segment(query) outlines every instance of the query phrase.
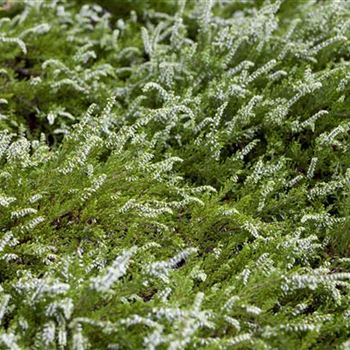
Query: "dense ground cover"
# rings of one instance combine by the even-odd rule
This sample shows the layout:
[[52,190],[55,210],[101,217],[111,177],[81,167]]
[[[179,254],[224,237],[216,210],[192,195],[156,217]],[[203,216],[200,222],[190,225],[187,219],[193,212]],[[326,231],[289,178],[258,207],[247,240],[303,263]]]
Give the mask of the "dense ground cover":
[[350,162],[349,149],[350,111],[350,2],[301,0],[267,1],[220,0],[196,1],[117,0],[94,3],[83,1],[34,1],[4,2],[0,11],[0,349],[21,349],[350,349],[350,219]]

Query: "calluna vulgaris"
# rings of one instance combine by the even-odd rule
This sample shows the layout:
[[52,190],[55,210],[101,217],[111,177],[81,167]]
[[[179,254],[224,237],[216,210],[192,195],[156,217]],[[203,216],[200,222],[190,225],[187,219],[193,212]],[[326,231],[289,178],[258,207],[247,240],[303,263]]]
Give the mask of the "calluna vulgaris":
[[1,0],[0,5],[0,349],[121,349],[173,350],[188,349],[350,349],[350,0],[97,0],[93,2],[81,0]]

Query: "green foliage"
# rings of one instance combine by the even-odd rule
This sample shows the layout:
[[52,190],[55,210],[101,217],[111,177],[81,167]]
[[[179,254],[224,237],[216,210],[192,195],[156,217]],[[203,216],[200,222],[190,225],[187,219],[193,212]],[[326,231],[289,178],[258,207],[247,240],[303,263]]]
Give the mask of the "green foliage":
[[98,1],[99,5],[84,1],[26,1],[1,3],[0,28],[0,349],[170,349],[349,349],[350,317],[349,197],[350,173],[348,108],[350,83],[349,49],[350,31],[350,3],[343,1],[176,1]]

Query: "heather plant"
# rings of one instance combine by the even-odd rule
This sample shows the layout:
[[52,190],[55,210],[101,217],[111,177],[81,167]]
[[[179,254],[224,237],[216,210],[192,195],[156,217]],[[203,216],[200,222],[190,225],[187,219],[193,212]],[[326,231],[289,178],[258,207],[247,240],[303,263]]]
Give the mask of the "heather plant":
[[348,106],[350,83],[349,69],[350,3],[343,1],[228,1],[224,0],[178,1],[116,1],[27,1],[4,1],[0,15],[0,349],[170,349],[349,349],[350,321],[349,191],[350,175]]

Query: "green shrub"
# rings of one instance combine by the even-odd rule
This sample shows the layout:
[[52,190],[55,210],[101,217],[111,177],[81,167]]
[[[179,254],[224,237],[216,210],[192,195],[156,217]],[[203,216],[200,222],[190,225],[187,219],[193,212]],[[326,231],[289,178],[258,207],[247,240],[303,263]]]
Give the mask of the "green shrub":
[[350,318],[349,195],[350,170],[348,113],[350,84],[349,48],[350,30],[350,3],[343,1],[165,1],[99,1],[99,5],[83,1],[27,1],[2,3],[0,18],[0,349],[8,349],[297,349],[349,349]]

